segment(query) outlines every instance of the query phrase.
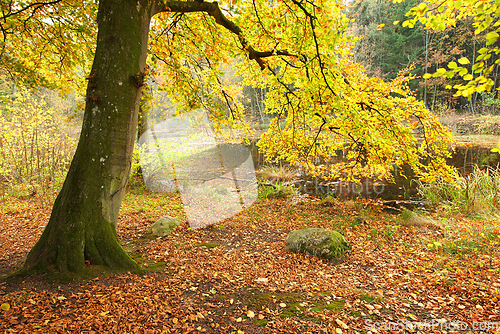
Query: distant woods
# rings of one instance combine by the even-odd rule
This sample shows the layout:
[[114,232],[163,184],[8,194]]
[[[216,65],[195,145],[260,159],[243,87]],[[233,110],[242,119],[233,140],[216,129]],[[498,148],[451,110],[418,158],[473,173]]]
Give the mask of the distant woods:
[[[395,21],[403,21],[409,18],[405,14],[413,7],[419,4],[419,0],[407,0],[400,3],[394,3],[390,1],[372,0],[358,0],[348,7],[348,15],[356,21],[351,23],[349,33],[362,38],[357,42],[353,51],[353,59],[365,66],[369,75],[381,77],[385,79],[394,79],[399,71],[410,66],[414,66],[412,72],[416,77],[409,85],[416,93],[417,97],[424,101],[427,107],[435,113],[440,115],[452,112],[465,112],[473,114],[500,114],[500,102],[495,88],[499,87],[498,66],[492,74],[492,78],[495,82],[494,89],[490,92],[474,93],[470,101],[463,97],[453,97],[454,90],[444,89],[448,85],[454,85],[460,82],[461,78],[448,79],[444,77],[423,79],[423,74],[435,72],[439,68],[447,68],[448,63],[464,57],[475,59],[478,55],[478,50],[484,46],[488,30],[475,36],[472,20],[458,21],[456,27],[450,27],[443,31],[436,31],[425,27],[417,23],[413,29],[399,25],[393,25]],[[468,70],[475,64],[471,63]]]

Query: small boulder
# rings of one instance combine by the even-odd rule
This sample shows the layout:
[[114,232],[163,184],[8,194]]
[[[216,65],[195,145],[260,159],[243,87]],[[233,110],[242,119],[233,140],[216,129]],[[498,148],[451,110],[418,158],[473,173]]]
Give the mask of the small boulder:
[[164,216],[159,219],[151,226],[151,233],[157,236],[162,237],[169,235],[181,224],[181,220],[178,218],[173,217],[169,216]]
[[286,238],[285,245],[286,250],[293,252],[316,256],[330,260],[338,260],[342,258],[346,251],[350,251],[352,248],[350,244],[344,236],[335,231],[319,228],[309,228],[290,232]]

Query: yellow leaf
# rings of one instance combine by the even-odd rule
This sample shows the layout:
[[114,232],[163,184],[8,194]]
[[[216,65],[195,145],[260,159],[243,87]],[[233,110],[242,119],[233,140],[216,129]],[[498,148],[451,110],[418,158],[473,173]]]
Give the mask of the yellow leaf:
[[280,303],[279,306],[282,307],[286,307],[286,304],[284,303]]
[[108,314],[110,312],[108,311],[103,311],[105,312],[101,312],[100,315],[100,316],[104,316]]
[[376,30],[380,30],[378,31],[382,30],[382,29],[385,25],[385,24],[381,24],[377,26],[376,29]]
[[469,64],[471,62],[465,57],[463,57],[459,59],[458,62],[463,65]]
[[393,25],[398,25],[400,21],[398,20],[397,20],[393,22]]
[[8,311],[10,308],[10,304],[8,303],[3,303],[2,305],[1,303],[0,309],[4,311]]
[[256,317],[255,316],[255,313],[253,311],[249,310],[247,313],[247,317],[252,318]]

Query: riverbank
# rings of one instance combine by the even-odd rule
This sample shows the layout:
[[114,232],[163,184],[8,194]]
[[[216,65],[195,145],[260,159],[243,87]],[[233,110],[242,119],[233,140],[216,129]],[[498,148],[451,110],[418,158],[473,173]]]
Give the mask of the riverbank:
[[496,146],[500,140],[500,115],[479,115],[457,114],[452,113],[439,117],[442,124],[448,128],[452,133],[456,141],[461,145],[471,145],[489,148]]

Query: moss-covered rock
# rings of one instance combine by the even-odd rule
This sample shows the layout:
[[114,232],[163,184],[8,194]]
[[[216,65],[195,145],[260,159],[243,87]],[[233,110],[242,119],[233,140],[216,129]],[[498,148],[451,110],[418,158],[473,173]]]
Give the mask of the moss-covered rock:
[[338,232],[326,229],[316,228],[309,228],[290,232],[286,238],[285,245],[286,250],[293,252],[317,256],[331,260],[337,260],[343,257],[346,251],[350,251],[352,249],[350,244],[345,237]]
[[169,235],[181,224],[181,220],[178,218],[173,217],[169,216],[164,216],[159,219],[151,226],[151,233],[157,236],[162,237]]

